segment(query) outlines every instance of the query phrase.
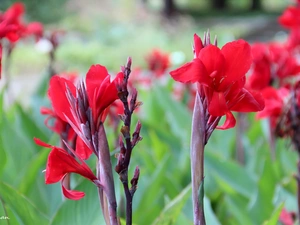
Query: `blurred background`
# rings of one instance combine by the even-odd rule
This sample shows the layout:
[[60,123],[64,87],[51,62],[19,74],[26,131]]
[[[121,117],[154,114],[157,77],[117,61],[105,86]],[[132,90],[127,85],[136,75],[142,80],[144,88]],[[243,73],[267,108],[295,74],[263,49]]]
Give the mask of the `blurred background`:
[[[138,0],[134,1],[122,0],[25,0],[26,11],[24,21],[38,21],[43,23],[46,37],[55,32],[59,33],[54,58],[49,55],[50,50],[49,43],[32,39],[18,42],[8,60],[4,51],[3,64],[3,77],[0,81],[1,92],[0,109],[0,199],[2,204],[0,215],[9,215],[10,220],[0,220],[0,224],[71,224],[104,224],[97,198],[96,187],[76,175],[72,185],[77,190],[86,191],[86,197],[79,201],[62,200],[59,184],[45,185],[43,172],[49,151],[33,144],[32,138],[37,137],[50,144],[59,144],[59,138],[44,125],[45,116],[40,115],[40,106],[51,106],[46,96],[50,71],[57,73],[68,72],[77,73],[83,77],[92,64],[101,64],[107,67],[112,75],[119,71],[121,65],[125,64],[128,56],[132,57],[135,70],[150,73],[148,56],[154,49],[158,49],[168,55],[170,62],[163,74],[151,76],[151,86],[138,84],[139,100],[144,103],[132,121],[141,120],[143,125],[142,132],[144,139],[138,144],[132,157],[130,172],[131,176],[136,165],[140,165],[141,173],[138,189],[134,197],[133,210],[134,225],[153,224],[157,225],[178,224],[192,224],[192,207],[191,203],[189,150],[191,119],[191,110],[188,104],[188,91],[184,88],[184,94],[179,101],[174,90],[174,81],[170,79],[168,71],[177,68],[193,58],[192,46],[194,32],[201,37],[205,31],[210,30],[212,39],[217,36],[218,46],[242,37],[251,43],[284,40],[288,34],[277,22],[277,18],[292,1],[276,0]],[[282,224],[276,221],[283,206],[290,211],[297,211],[296,194],[296,183],[293,175],[296,170],[296,153],[290,150],[290,142],[279,140],[276,146],[276,159],[271,157],[268,139],[268,122],[256,120],[252,113],[246,120],[244,132],[241,138],[236,129],[214,132],[206,148],[205,177],[205,202],[207,224],[224,225]],[[114,154],[119,150],[117,145],[118,129],[108,125],[107,131],[111,148]],[[116,175],[117,196],[119,200],[119,215],[124,216],[123,193],[120,183]],[[0,11],[4,11],[16,1],[0,0]],[[242,160],[237,154],[238,146],[244,146]],[[92,158],[89,165],[95,165]]]

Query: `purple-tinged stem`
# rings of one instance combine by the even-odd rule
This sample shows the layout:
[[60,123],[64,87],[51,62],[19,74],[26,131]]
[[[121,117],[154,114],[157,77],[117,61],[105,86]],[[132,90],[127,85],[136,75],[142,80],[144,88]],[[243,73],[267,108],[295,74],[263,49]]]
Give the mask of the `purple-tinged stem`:
[[[110,221],[110,225],[118,225],[117,210],[117,205],[115,193],[114,182],[113,177],[112,166],[110,158],[110,153],[106,135],[103,124],[102,123],[99,127],[98,134],[98,158],[97,175],[99,180],[104,184],[104,188],[103,193],[100,189],[99,191],[100,203],[103,208],[108,208],[109,219]],[[108,207],[103,207],[106,203],[106,197],[108,202]]]
[[300,216],[300,159],[297,164],[297,173],[296,177],[297,183],[297,197],[298,213],[298,219]]
[[199,188],[203,188],[204,182],[204,158],[205,136],[206,127],[205,124],[205,118],[204,109],[199,95],[197,92],[194,108],[192,122],[191,148],[190,150],[191,164],[192,191],[193,210],[194,216],[194,225],[206,225],[205,221],[203,199],[203,193]]

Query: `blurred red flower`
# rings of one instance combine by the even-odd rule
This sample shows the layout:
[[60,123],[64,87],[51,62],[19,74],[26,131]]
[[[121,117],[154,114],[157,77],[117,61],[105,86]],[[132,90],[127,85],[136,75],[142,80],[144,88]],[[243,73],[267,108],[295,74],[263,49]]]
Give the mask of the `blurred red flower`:
[[210,44],[204,45],[199,37],[195,33],[194,38],[194,60],[171,72],[170,73],[174,80],[179,81],[184,83],[189,82],[197,83],[203,87],[208,103],[208,111],[211,116],[219,117],[220,116],[226,116],[225,124],[220,127],[216,127],[219,129],[228,129],[235,126],[235,119],[231,111],[244,112],[254,112],[262,110],[264,107],[264,101],[261,95],[244,88],[246,79],[245,74],[249,69],[252,62],[250,45],[243,40],[234,41],[226,44],[221,49],[214,45]]
[[291,212],[292,213],[288,212],[285,208],[283,208],[280,214],[279,221],[284,225],[294,225],[294,221],[295,213]]
[[249,87],[256,90],[261,90],[267,86],[271,86],[274,82],[279,84],[281,86],[285,84],[285,79],[295,75],[299,75],[300,71],[300,65],[297,60],[294,54],[284,45],[276,43],[265,44],[263,43],[255,43],[252,47],[252,52],[253,60],[252,71],[248,81]]
[[291,28],[300,27],[300,7],[292,6],[288,6],[290,7],[286,8],[282,15],[280,16],[278,20],[281,25],[287,28]]
[[165,53],[158,49],[153,49],[151,53],[150,53],[146,56],[146,60],[148,65],[148,69],[154,73],[155,75],[159,77],[164,74],[169,67],[170,65],[170,59],[169,54]]
[[271,125],[274,129],[276,127],[278,120],[282,114],[284,110],[285,101],[288,96],[290,92],[289,89],[283,87],[283,88],[278,89],[278,90],[272,87],[268,87],[263,90],[262,89],[262,94],[265,100],[265,108],[261,111],[257,113],[257,118],[264,118],[269,117],[271,121]]

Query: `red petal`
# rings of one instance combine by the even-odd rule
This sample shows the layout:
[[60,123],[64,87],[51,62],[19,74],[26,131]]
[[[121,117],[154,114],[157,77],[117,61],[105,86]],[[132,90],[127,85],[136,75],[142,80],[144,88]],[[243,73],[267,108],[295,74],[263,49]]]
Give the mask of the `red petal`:
[[224,72],[225,64],[225,59],[223,55],[221,54],[221,50],[217,47],[213,45],[208,45],[208,46],[202,49],[199,55],[199,59],[201,60],[205,67],[208,75],[213,79],[214,79],[214,90],[215,88],[217,89],[220,83],[224,78],[223,76]]
[[49,97],[52,103],[52,105],[56,114],[63,120],[67,122],[66,116],[72,121],[74,121],[70,108],[70,104],[66,96],[66,85],[68,86],[71,92],[75,97],[76,95],[76,88],[73,83],[61,77],[57,76],[53,76],[50,81],[49,93]]
[[79,157],[84,160],[88,159],[93,152],[90,150],[81,138],[77,137],[76,144],[76,152]]
[[64,187],[62,183],[62,191],[64,196],[69,199],[74,200],[79,200],[85,196],[85,193],[83,192],[78,191],[74,190],[69,190]]
[[226,101],[223,93],[221,92],[213,92],[213,94],[211,100],[209,101],[209,105],[208,110],[210,114],[210,115],[215,116],[222,116],[226,114],[228,110],[226,103]]
[[64,150],[60,148],[54,146],[48,157],[46,169],[45,180],[46,184],[48,184],[55,183],[59,181],[68,173],[75,173],[79,174],[88,179],[92,181],[97,179],[91,170],[84,164],[80,164],[70,155]]
[[223,130],[233,128],[235,126],[236,122],[236,121],[233,115],[230,111],[227,111],[226,114],[226,118],[224,124],[222,126],[218,126],[215,128]]
[[93,99],[94,95],[95,89],[98,88],[106,77],[109,76],[107,69],[103,66],[98,64],[96,65],[92,65],[87,73],[86,78],[86,86],[89,98]]
[[191,62],[187,63],[179,68],[170,72],[170,74],[175,81],[178,81],[183,83],[192,82],[192,83],[199,82],[205,84],[209,86],[211,83],[211,79],[207,74],[205,67],[201,61],[197,58]]
[[52,146],[44,142],[39,139],[34,137],[34,141],[37,145],[48,148],[51,148]]
[[251,52],[251,48],[249,44],[243,40],[237,40],[239,41],[234,41],[226,44],[221,50],[224,57],[226,61],[225,71],[224,75],[225,79],[223,81],[220,86],[220,90],[225,90],[227,86],[242,78],[250,68],[252,61]]
[[244,88],[243,88],[239,94],[233,101],[235,101],[235,104],[230,109],[230,110],[240,112],[255,112],[263,110],[265,105],[264,100],[261,94],[257,92],[252,92]]
[[194,34],[194,58],[197,58],[202,48],[204,47],[201,39],[197,34]]
[[[118,82],[118,80],[123,79],[124,75],[121,71],[114,80],[114,81],[110,83],[109,79],[107,85],[101,85],[101,87],[99,90],[100,93],[98,94],[100,95],[97,100],[98,111],[98,115],[101,115],[107,107],[111,105],[117,98],[118,100],[118,92],[116,86],[116,82]],[[104,122],[103,120],[102,122]]]

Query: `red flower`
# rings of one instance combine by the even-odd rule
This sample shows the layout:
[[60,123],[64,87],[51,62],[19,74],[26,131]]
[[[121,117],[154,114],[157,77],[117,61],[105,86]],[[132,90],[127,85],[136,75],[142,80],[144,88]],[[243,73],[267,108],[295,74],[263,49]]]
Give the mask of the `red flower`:
[[[16,2],[9,8],[0,16],[0,20],[1,24],[0,27],[2,27],[2,32],[0,30],[0,34],[1,33],[3,33],[3,29],[6,30],[5,35],[0,37],[6,37],[9,41],[14,42],[18,40],[20,36],[20,31],[24,29],[21,19],[25,11],[25,8],[22,2]],[[1,20],[2,17],[2,22]]]
[[41,23],[37,22],[32,22],[28,24],[25,29],[24,35],[26,36],[31,35],[35,36],[36,40],[38,40],[43,37],[43,25]]
[[260,43],[255,43],[252,47],[253,64],[252,68],[252,72],[250,76],[249,75],[248,83],[250,87],[251,88],[255,90],[262,90],[262,89],[271,85],[271,65],[270,58],[268,52],[268,47],[266,44]]
[[57,183],[57,182],[61,181],[62,186],[62,190],[65,197],[74,200],[78,200],[84,197],[86,193],[78,191],[66,189],[63,185],[63,181],[66,175],[70,173],[76,173],[82,176],[91,181],[97,185],[99,185],[98,179],[93,173],[86,163],[72,150],[69,150],[78,158],[79,162],[70,154],[65,150],[61,148],[47,144],[36,138],[34,138],[35,143],[41,146],[52,149],[49,154],[46,167],[45,182],[47,184]]
[[[110,104],[112,104],[118,97],[115,81],[123,77],[123,73],[119,73],[114,81],[110,83],[110,77],[105,67],[98,65],[93,65],[89,70],[86,77],[86,90],[82,90],[81,87],[76,88],[73,82],[58,76],[53,76],[50,81],[49,96],[54,110],[58,117],[67,123],[69,123],[80,138],[77,138],[76,145],[76,153],[81,156],[81,158],[86,159],[91,155],[93,150],[92,145],[89,144],[85,138],[85,129],[84,131],[81,125],[88,126],[93,132],[98,129],[100,123],[104,121],[107,114],[107,109]],[[89,112],[91,112],[91,118],[89,118]],[[76,99],[77,103],[74,102]]]
[[169,55],[160,51],[159,49],[153,49],[153,51],[145,57],[148,64],[148,69],[154,73],[158,77],[165,73],[168,68],[169,68],[170,64],[170,62]]
[[264,118],[269,117],[271,121],[271,125],[274,129],[276,126],[279,118],[282,114],[284,109],[285,101],[286,98],[289,94],[289,90],[286,88],[281,88],[278,90],[272,87],[268,87],[263,90],[262,89],[262,94],[265,100],[265,107],[262,111],[257,113],[257,118]]
[[278,19],[280,24],[285,27],[287,28],[291,28],[300,27],[300,7],[293,6],[289,6]]
[[226,119],[224,125],[217,128],[222,129],[227,129],[235,126],[235,119],[231,111],[246,112],[253,112],[262,110],[264,107],[264,101],[260,94],[248,90],[244,88],[246,79],[245,74],[249,69],[252,62],[251,55],[251,49],[249,44],[243,40],[234,41],[227,44],[220,49],[216,46],[209,43],[204,46],[201,40],[195,33],[194,38],[194,60],[173,71],[170,72],[171,76],[176,80],[184,83],[189,82],[196,82],[204,88],[205,94],[208,101],[208,111],[211,116],[217,117],[226,115]]

